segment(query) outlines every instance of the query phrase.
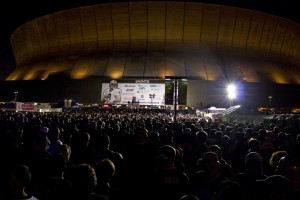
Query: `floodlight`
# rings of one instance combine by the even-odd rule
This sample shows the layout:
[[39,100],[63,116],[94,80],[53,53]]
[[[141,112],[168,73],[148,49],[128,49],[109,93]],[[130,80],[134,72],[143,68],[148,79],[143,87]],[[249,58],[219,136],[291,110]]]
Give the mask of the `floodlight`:
[[236,93],[236,89],[235,85],[231,84],[227,86],[227,95],[229,99],[235,99],[237,95]]

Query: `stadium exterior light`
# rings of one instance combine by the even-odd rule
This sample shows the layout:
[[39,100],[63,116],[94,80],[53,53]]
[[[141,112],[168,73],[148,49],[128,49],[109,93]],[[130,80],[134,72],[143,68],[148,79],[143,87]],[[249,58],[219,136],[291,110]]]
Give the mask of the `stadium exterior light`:
[[237,95],[236,92],[236,86],[232,84],[229,84],[227,87],[227,95],[229,99],[235,99]]
[[227,96],[229,99],[229,103],[231,108],[231,102],[236,98],[237,94],[236,90],[236,86],[232,84],[229,84],[227,87]]

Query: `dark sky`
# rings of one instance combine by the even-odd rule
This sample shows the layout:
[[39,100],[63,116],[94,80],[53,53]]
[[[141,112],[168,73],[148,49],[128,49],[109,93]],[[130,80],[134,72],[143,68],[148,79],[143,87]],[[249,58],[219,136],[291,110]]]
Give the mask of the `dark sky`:
[[[81,6],[92,5],[102,3],[108,3],[121,2],[123,1],[105,0],[32,0],[9,0],[7,3],[1,2],[0,7],[0,80],[2,80],[9,75],[15,67],[13,55],[12,55],[9,43],[12,32],[21,25],[35,18],[58,11]],[[240,7],[261,11],[283,17],[300,23],[300,14],[299,7],[296,5],[298,0],[210,0],[196,1],[190,0],[190,2],[212,3]]]

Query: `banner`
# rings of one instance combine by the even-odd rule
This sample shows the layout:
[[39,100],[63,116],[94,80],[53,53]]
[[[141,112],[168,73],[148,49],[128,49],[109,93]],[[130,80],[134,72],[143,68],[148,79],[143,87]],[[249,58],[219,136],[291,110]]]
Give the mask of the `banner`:
[[35,106],[33,102],[26,103],[20,102],[16,102],[16,111],[33,111],[37,110],[35,108]]
[[138,81],[130,83],[119,83],[115,80],[112,80],[108,83],[102,83],[101,103],[106,104],[128,104],[151,105],[164,105],[165,83],[151,83],[148,81]]

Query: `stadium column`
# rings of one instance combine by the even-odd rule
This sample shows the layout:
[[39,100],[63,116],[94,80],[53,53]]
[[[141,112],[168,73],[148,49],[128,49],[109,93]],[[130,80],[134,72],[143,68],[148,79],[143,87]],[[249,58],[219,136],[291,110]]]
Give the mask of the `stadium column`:
[[178,96],[178,80],[175,76],[174,81],[174,122],[178,121],[177,120],[177,112]]

